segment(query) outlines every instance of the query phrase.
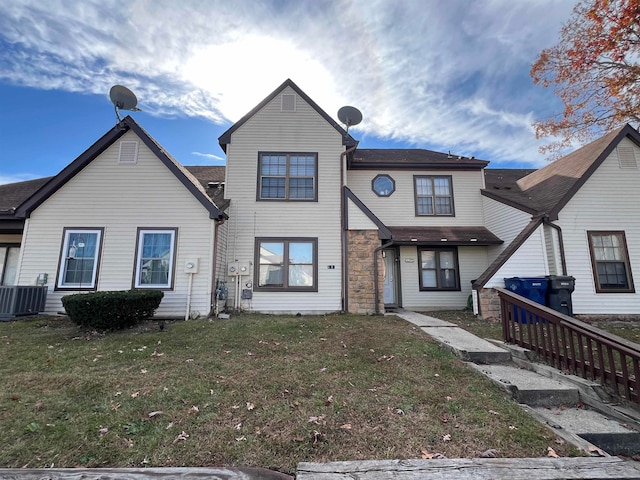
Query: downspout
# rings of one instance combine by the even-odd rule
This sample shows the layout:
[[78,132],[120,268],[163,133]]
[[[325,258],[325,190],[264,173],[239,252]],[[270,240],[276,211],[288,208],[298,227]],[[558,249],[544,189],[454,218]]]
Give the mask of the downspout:
[[544,216],[543,219],[543,224],[549,225],[549,226],[557,231],[558,235],[558,244],[560,252],[562,273],[563,277],[567,275],[567,270],[565,254],[562,231],[561,227],[551,222],[548,216]]
[[345,185],[345,173],[346,165],[345,161],[346,155],[352,152],[357,148],[357,143],[356,145],[346,150],[340,154],[340,218],[341,240],[341,296],[342,294],[341,302],[342,310],[348,313],[348,273],[346,269],[348,262],[348,243],[346,225],[346,210],[345,193],[344,189]]
[[378,314],[380,313],[379,304],[379,294],[378,263],[378,259],[377,255],[382,249],[387,248],[393,245],[395,241],[391,240],[391,241],[381,245],[374,250],[374,285],[375,307],[375,313]]

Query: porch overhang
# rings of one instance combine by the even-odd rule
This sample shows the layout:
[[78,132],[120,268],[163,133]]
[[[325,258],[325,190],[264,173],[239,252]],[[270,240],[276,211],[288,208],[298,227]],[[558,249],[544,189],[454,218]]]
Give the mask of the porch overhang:
[[391,231],[393,243],[397,245],[413,245],[444,246],[448,245],[455,246],[482,246],[497,245],[505,243],[485,227],[426,227],[404,226],[392,226],[387,228]]

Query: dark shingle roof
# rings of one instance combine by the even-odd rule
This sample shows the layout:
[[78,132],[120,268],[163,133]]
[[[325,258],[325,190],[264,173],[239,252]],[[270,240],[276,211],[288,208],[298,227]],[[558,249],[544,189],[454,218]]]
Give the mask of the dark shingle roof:
[[0,212],[4,212],[12,210],[16,208],[53,177],[45,177],[21,182],[0,185]]
[[[205,190],[207,194],[221,210],[225,211],[231,201],[225,200],[224,196],[225,166],[185,166],[184,168],[188,170],[200,183]],[[210,185],[210,183],[218,184],[216,185]]]
[[495,170],[493,174],[489,168],[485,172],[486,188],[482,194],[533,214],[546,214],[554,221],[560,211],[600,165],[624,137],[628,137],[640,145],[640,134],[629,125],[625,126],[615,130],[548,165],[541,169],[533,171],[519,178],[515,178],[526,170],[523,170]]
[[349,164],[349,168],[354,169],[377,169],[381,168],[390,169],[398,168],[423,169],[453,169],[476,170],[484,168],[489,162],[472,158],[464,157],[441,153],[424,149],[357,149],[353,153]]

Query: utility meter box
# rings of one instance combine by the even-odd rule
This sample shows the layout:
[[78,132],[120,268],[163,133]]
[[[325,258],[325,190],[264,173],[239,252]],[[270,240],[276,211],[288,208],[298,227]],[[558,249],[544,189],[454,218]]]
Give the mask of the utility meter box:
[[198,273],[199,265],[199,259],[196,257],[192,258],[190,258],[185,261],[184,268],[184,272],[187,273]]

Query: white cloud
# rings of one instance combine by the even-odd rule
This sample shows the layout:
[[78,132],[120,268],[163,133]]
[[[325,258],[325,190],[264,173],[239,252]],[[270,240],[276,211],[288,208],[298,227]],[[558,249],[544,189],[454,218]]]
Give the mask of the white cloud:
[[213,154],[207,153],[195,152],[195,151],[191,154],[199,157],[203,157],[207,159],[215,160],[220,161],[224,161],[225,159],[219,156]]
[[126,2],[95,0],[71,1],[9,0],[0,3],[0,40],[9,48],[0,48],[0,80],[34,87],[105,95],[114,82],[126,85],[137,93],[142,110],[159,116],[194,115],[218,123],[238,120],[284,80],[289,77],[333,117],[341,105],[352,104],[363,110],[364,121],[354,132],[365,138],[372,135],[433,149],[458,150],[499,162],[511,160],[541,162],[530,124],[538,112],[552,110],[555,100],[550,93],[532,85],[527,73],[539,50],[554,43],[561,24],[571,12],[572,4],[564,0],[418,1],[369,0],[267,1],[155,1],[133,0]]

